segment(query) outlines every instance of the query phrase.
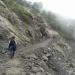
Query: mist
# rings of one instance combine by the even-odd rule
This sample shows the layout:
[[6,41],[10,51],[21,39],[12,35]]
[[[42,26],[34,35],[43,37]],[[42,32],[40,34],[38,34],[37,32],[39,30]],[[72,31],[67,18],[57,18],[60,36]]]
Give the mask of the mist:
[[58,31],[62,32],[65,36],[69,39],[75,40],[75,20],[73,19],[66,19],[62,17],[57,16],[56,20],[58,21],[57,29],[58,28],[60,29]]
[[[46,15],[50,16],[46,18],[49,18],[47,19],[51,26],[57,30],[57,31],[61,32],[68,38],[74,39],[75,41],[75,12],[74,8],[75,6],[74,2],[75,2],[74,0],[62,0],[64,1],[56,0],[58,1],[50,0],[26,0],[31,2],[34,3],[36,2],[37,3],[41,2],[42,4],[42,9],[46,11],[46,12],[50,12],[50,15],[46,13]],[[55,17],[56,18],[52,18],[53,14]]]

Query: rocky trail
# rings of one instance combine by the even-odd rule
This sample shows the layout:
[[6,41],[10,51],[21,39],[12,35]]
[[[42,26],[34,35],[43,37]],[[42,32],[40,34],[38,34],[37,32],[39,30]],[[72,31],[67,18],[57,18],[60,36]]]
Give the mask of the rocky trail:
[[47,47],[48,43],[52,40],[50,39],[46,39],[48,40],[45,40],[39,43],[33,44],[24,48],[19,49],[21,48],[18,49],[19,52],[16,53],[21,53],[22,52],[23,54],[23,51],[26,55],[33,52],[35,49],[42,47]]
[[[58,26],[60,22],[60,20],[58,24],[58,22],[55,15],[51,13],[50,14],[45,12],[37,12],[37,10],[33,7],[35,7],[33,3],[33,5],[25,1],[25,5],[20,4],[25,0],[0,0],[0,75],[75,75],[75,42],[74,42],[62,37],[61,34],[63,32],[59,31],[61,32],[56,31],[56,27],[58,30],[59,28],[59,27],[57,28],[57,24]],[[8,42],[12,36],[15,36],[15,39],[17,43],[17,50],[15,54],[14,58],[11,59],[9,55],[9,53],[6,48],[8,47]],[[56,26],[53,28],[53,27],[55,24]]]
[[[34,49],[36,49],[42,47],[46,47],[46,46],[50,41],[50,39],[47,39],[46,41],[36,44],[30,46],[25,48],[19,49],[17,51],[14,58],[10,59],[9,57],[5,57],[7,58],[6,62],[2,63],[0,61],[0,67],[1,65],[0,72],[1,70],[0,75],[25,75],[24,70],[22,67],[22,63],[23,64],[20,60],[19,55],[23,53],[26,55],[24,56],[32,54]],[[6,54],[6,56],[7,56],[7,55]]]
[[[37,61],[37,57],[35,56],[38,56],[34,54],[34,51],[37,50],[37,49],[42,47],[43,48],[48,48],[48,46],[52,40],[52,38],[51,40],[50,38],[46,40],[35,44],[29,45],[31,46],[23,47],[23,46],[18,48],[14,57],[15,58],[10,59],[8,55],[6,54],[1,57],[4,59],[0,60],[0,75],[63,75],[63,74],[59,74],[54,72],[48,67],[47,68],[48,65],[43,61],[38,59]],[[34,67],[32,64],[34,63],[32,62],[39,63],[41,62],[41,64],[43,68],[40,68],[40,66],[38,67],[39,66]],[[64,75],[69,75],[68,73],[65,74],[66,69],[64,72],[62,71],[64,73]],[[51,73],[51,72],[55,74],[49,74],[48,72],[50,72]],[[54,64],[53,60],[50,60],[50,64],[52,61]],[[32,66],[32,68],[30,71],[30,66]],[[43,67],[45,70],[46,71],[48,71],[46,72],[44,72]],[[39,56],[41,52],[42,51],[40,51]],[[45,57],[44,57],[44,58],[48,59]],[[75,58],[73,59],[74,61],[75,59]],[[56,61],[55,58],[54,61]],[[71,73],[70,75],[73,75]],[[73,44],[72,46],[74,47]],[[61,69],[59,70],[61,71]],[[32,72],[34,73],[31,73]]]

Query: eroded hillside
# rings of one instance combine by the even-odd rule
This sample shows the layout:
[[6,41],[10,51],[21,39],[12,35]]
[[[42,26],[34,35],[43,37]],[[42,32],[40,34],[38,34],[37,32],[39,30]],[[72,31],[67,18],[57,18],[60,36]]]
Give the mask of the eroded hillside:
[[[75,70],[74,59],[71,58],[71,54],[72,50],[70,46],[69,46],[64,38],[57,32],[52,29],[48,24],[43,16],[39,13],[35,13],[29,10],[28,8],[24,7],[16,2],[15,0],[0,0],[0,75],[75,75]],[[5,49],[3,48],[7,48],[9,39],[13,34],[16,38],[18,44],[17,45],[17,51],[14,58],[12,59],[11,60],[6,52],[5,54]]]

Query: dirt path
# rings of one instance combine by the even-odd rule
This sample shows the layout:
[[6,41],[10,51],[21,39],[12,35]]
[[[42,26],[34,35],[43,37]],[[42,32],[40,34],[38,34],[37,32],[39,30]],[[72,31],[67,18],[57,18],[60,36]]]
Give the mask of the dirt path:
[[[16,53],[14,58],[13,59],[9,59],[5,62],[3,63],[5,64],[1,63],[0,64],[3,65],[1,69],[2,70],[2,74],[0,71],[0,75],[25,75],[25,72],[22,66],[23,62],[20,60],[19,55],[20,54],[25,54],[25,56],[32,54],[34,50],[36,50],[38,48],[43,47],[47,47],[48,43],[53,39],[48,39],[44,41],[39,43],[35,44],[32,45],[27,47],[19,48]],[[75,54],[75,48],[74,50],[75,44],[75,42],[71,42],[69,43],[73,49],[73,56],[75,57],[74,52]],[[3,70],[4,70],[4,71],[3,72]],[[74,58],[74,59],[75,59],[75,58]]]
[[[25,53],[23,54],[27,55],[33,52],[33,50],[39,48],[40,47],[44,47],[49,43],[50,39],[47,39],[47,40],[40,43],[35,44],[28,47],[23,48],[18,50],[17,51],[14,58],[12,59],[8,59],[3,67],[5,67],[5,71],[3,72],[6,72],[2,74],[5,75],[3,74],[7,75],[25,75],[24,70],[21,65],[22,63],[19,58],[20,57],[18,57],[20,53]],[[0,75],[2,75],[1,73]]]
[[12,59],[7,62],[6,63],[7,67],[8,67],[6,71],[6,74],[9,75],[23,75],[22,72],[23,74],[23,70],[19,65],[22,63],[18,60],[20,59],[14,58]]
[[25,48],[20,49],[16,52],[18,53],[19,50],[19,53],[23,53],[27,55],[27,54],[31,54],[35,49],[42,47],[46,47],[50,41],[50,39],[48,39],[44,41],[33,45],[29,46]]

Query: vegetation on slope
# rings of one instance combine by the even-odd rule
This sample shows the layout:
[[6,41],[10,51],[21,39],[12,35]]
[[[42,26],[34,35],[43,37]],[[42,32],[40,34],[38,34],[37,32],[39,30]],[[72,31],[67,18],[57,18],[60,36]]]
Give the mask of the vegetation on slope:
[[26,11],[28,10],[25,10],[25,8],[19,4],[18,5],[17,0],[6,0],[4,1],[8,8],[15,12],[17,14],[21,20],[28,24],[30,24],[30,19],[32,19],[32,15],[31,14]]

